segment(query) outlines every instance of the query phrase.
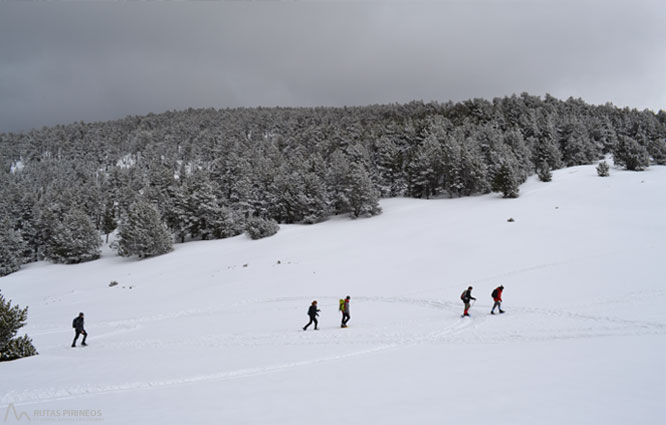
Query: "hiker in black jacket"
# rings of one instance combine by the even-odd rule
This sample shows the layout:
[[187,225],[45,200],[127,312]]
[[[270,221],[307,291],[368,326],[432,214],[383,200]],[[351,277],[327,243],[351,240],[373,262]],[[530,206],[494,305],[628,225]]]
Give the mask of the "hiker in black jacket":
[[83,334],[83,339],[81,345],[83,346],[87,346],[86,341],[87,333],[84,328],[84,313],[81,312],[73,321],[72,325],[75,330],[75,337],[72,344],[72,347],[76,347],[76,342],[79,337],[79,335]]
[[304,332],[310,325],[310,324],[314,323],[314,329],[317,330],[318,322],[317,317],[320,310],[317,307],[317,302],[316,300],[312,302],[312,303],[308,310],[308,315],[310,319],[310,320],[307,325],[306,324],[303,328]]

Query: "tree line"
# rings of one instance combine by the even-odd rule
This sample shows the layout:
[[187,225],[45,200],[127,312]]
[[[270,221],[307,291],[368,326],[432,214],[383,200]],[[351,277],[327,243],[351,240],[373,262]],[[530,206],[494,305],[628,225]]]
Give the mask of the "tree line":
[[145,257],[170,251],[173,242],[231,237],[245,232],[255,239],[276,233],[280,223],[319,223],[332,215],[369,216],[380,214],[380,197],[459,197],[496,191],[507,197],[519,196],[518,186],[534,173],[547,176],[553,169],[591,163],[612,153],[615,164],[636,171],[654,164],[666,164],[666,113],[588,104],[580,99],[559,100],[551,96],[539,97],[525,93],[491,100],[473,99],[456,103],[418,102],[360,107],[193,109],[129,117],[111,122],[71,124],[0,135],[0,275],[11,273],[27,262],[48,259],[55,262],[76,263],[100,257],[101,235],[117,231],[116,249],[120,255]]

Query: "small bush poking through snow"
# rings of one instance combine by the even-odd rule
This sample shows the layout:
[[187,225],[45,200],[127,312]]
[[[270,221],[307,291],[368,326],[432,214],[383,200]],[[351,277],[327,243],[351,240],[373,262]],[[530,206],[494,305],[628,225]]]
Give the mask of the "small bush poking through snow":
[[601,161],[603,162],[599,163],[596,169],[597,170],[597,174],[602,177],[608,177],[609,175],[609,168],[610,168],[607,162],[605,161]]
[[279,231],[279,227],[278,223],[274,220],[270,219],[256,218],[251,218],[247,220],[245,228],[245,232],[251,239],[255,240],[271,236],[275,234]]
[[514,222],[516,221],[512,218],[510,218],[506,221],[509,222]]
[[117,286],[118,284],[118,282],[116,281],[111,281],[108,286],[111,287]]

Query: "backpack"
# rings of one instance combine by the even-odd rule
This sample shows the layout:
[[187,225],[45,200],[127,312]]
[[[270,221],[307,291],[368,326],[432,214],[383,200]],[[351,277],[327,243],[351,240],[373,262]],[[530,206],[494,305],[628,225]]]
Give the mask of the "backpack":
[[78,318],[75,318],[74,320],[73,318],[72,327],[75,328],[76,328],[76,320]]
[[345,304],[345,300],[344,299],[340,299],[339,302],[339,311],[344,311]]
[[463,292],[460,297],[460,298],[462,301],[466,301],[466,292],[468,291],[463,291]]
[[498,293],[498,289],[496,288],[492,291],[491,296],[493,299],[497,298]]

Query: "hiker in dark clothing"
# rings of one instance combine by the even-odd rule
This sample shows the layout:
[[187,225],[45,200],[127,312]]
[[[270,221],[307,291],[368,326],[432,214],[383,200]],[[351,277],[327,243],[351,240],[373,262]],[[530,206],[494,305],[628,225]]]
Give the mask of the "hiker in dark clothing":
[[74,318],[72,325],[75,330],[75,337],[72,344],[72,347],[76,347],[76,342],[81,334],[83,335],[83,339],[81,345],[83,346],[87,346],[86,341],[87,333],[84,328],[84,313],[80,312],[78,317]]
[[505,311],[501,309],[502,295],[503,289],[504,289],[503,285],[498,286],[495,290],[494,289],[491,295],[493,299],[494,303],[494,304],[491,310],[491,314],[495,314],[494,311],[497,306],[499,313],[505,313],[503,312]]
[[347,323],[350,319],[350,296],[347,296],[344,301],[344,305],[342,309],[342,320],[341,325],[342,329],[347,327]]
[[317,317],[320,310],[317,307],[317,302],[316,300],[312,302],[312,303],[308,310],[308,315],[310,319],[310,320],[307,325],[306,324],[303,328],[304,332],[310,325],[310,324],[314,323],[314,329],[318,331],[318,322]]
[[461,295],[461,299],[464,303],[464,311],[463,316],[469,316],[469,310],[471,306],[470,302],[471,300],[475,300],[477,299],[473,297],[471,293],[473,288],[472,286],[469,286],[467,290],[464,291]]

